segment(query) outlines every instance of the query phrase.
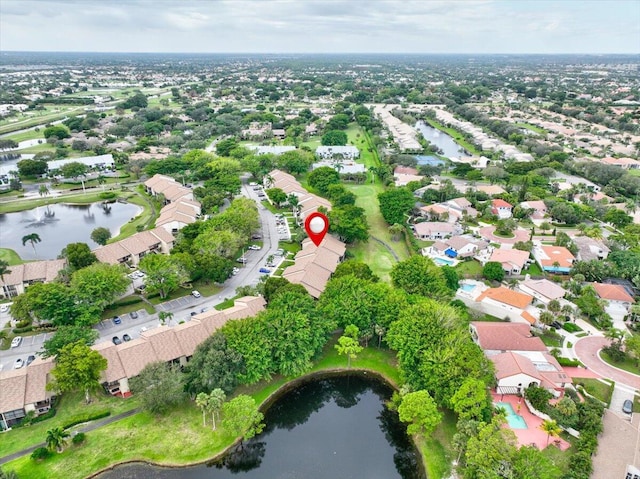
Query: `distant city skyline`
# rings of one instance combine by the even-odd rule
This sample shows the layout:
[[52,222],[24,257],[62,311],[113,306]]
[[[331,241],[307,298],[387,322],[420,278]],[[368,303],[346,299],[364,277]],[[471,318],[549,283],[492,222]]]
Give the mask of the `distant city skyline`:
[[112,0],[108,2],[81,0],[0,0],[0,50],[5,51],[51,51],[205,53],[467,53],[487,54],[560,53],[598,54],[613,53],[640,54],[640,0],[521,0],[517,1],[495,0],[411,0],[403,1],[381,0],[200,0]]

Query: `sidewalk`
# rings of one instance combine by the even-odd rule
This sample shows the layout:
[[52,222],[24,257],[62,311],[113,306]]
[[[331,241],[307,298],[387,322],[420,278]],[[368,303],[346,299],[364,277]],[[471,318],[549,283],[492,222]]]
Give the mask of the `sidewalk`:
[[[73,432],[82,432],[84,433],[89,432],[103,426],[131,416],[139,412],[141,410],[137,408],[117,415],[98,420],[80,428]],[[31,453],[36,449],[40,447],[46,447],[46,443],[43,442],[9,455],[0,458],[0,465],[4,464],[18,458]]]

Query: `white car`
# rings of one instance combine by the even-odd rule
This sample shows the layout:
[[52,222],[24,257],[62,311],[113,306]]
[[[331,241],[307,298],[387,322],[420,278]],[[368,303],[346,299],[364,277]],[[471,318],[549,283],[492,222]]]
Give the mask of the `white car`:
[[14,337],[11,343],[11,348],[13,348],[18,347],[21,343],[23,338],[21,336],[17,336],[15,337]]
[[238,274],[240,270],[236,267],[234,267],[232,271],[232,275],[236,275]]
[[9,306],[5,304],[1,306],[0,307],[0,313],[3,313],[8,312],[9,308]]
[[196,298],[200,298],[201,296],[201,294],[196,290],[195,290],[191,292],[191,295],[195,297]]
[[24,361],[20,358],[19,358],[15,360],[14,365],[14,369],[19,369],[23,367],[24,365]]
[[259,250],[262,248],[258,245],[251,245],[247,248],[250,250]]

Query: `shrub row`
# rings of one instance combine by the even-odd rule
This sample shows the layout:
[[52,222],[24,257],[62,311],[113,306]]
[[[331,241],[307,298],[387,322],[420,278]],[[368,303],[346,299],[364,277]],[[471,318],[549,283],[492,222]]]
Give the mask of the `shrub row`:
[[101,419],[107,417],[111,414],[109,410],[103,410],[87,414],[74,416],[70,418],[61,426],[63,429],[67,429],[76,425],[94,420]]
[[566,322],[565,322],[563,326],[563,329],[569,332],[576,332],[581,331],[581,328],[575,324],[574,323]]
[[577,367],[581,365],[581,363],[579,360],[575,360],[563,357],[558,357],[556,358],[559,364],[564,367]]
[[16,334],[26,333],[29,332],[33,331],[33,326],[27,326],[25,327],[17,327],[13,329],[13,333]]

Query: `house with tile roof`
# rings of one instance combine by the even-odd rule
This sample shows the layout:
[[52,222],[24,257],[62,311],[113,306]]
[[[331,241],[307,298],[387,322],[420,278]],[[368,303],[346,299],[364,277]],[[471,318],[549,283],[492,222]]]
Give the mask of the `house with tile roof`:
[[542,223],[544,219],[548,213],[548,209],[544,201],[539,200],[535,201],[525,201],[520,203],[519,205],[522,209],[531,211],[529,216],[534,223],[538,224]]
[[494,249],[488,259],[483,257],[484,261],[481,260],[484,266],[487,262],[497,262],[501,264],[503,269],[507,275],[520,275],[528,264],[530,254],[528,251],[524,251],[513,249]]
[[537,300],[546,305],[553,300],[559,300],[563,298],[567,292],[566,290],[556,283],[553,282],[546,279],[527,279],[518,283],[517,288],[520,292],[531,295]]
[[310,193],[296,180],[294,176],[285,172],[276,169],[267,174],[264,179],[264,189],[275,188],[281,188],[287,195],[294,194],[298,199],[298,210],[297,214],[299,221],[303,221],[306,216],[318,210],[321,206],[331,211],[332,205],[328,200],[317,195]]
[[10,266],[10,272],[4,275],[0,280],[0,298],[11,298],[23,293],[31,285],[37,283],[47,283],[55,280],[58,274],[66,266],[66,260],[62,259],[55,260],[35,261],[17,265]]
[[178,181],[166,175],[156,174],[151,178],[144,182],[145,189],[147,193],[153,196],[163,195],[165,205],[169,203],[174,202],[180,199],[185,199],[194,201],[193,191],[191,189],[181,185]]
[[607,284],[594,282],[590,284],[594,289],[598,297],[608,302],[606,309],[620,310],[621,309],[628,313],[632,305],[635,304],[635,300],[631,294],[627,290],[624,286],[616,284]]
[[507,202],[501,199],[495,199],[491,201],[491,210],[494,215],[498,216],[499,219],[504,219],[511,218],[512,214],[513,206]]
[[610,251],[610,249],[600,240],[586,236],[574,236],[571,240],[574,245],[579,249],[576,256],[579,261],[602,260],[607,258]]
[[521,395],[527,387],[534,385],[548,390],[556,397],[560,396],[566,386],[572,384],[571,376],[567,375],[555,358],[546,352],[530,353],[518,353],[510,351],[489,357],[494,364],[497,383],[495,391],[499,394],[516,394]]
[[330,235],[326,235],[320,245],[316,247],[310,239],[305,239],[302,244],[302,249],[296,255],[294,259],[294,264],[286,268],[283,272],[282,277],[295,284],[301,284],[314,298],[318,298],[325,288],[327,283],[339,264],[344,258],[346,250],[346,245],[337,239]]
[[175,240],[172,234],[162,227],[151,230],[143,231],[122,240],[102,246],[92,251],[100,262],[111,264],[129,264],[133,266],[137,266],[142,258],[148,254],[159,253],[168,254],[172,248]]
[[575,257],[573,255],[566,247],[558,246],[543,245],[539,242],[534,242],[534,246],[532,253],[536,261],[543,271],[551,273],[569,274],[575,261]]
[[436,241],[430,246],[423,248],[422,254],[433,258],[446,256],[448,257],[461,259],[474,257],[489,247],[489,243],[485,241],[468,236],[463,235],[461,236],[456,236],[446,239],[440,241]]
[[129,379],[137,375],[150,363],[160,361],[171,362],[183,366],[187,364],[199,344],[200,344],[229,321],[253,316],[263,310],[266,303],[262,297],[244,297],[236,300],[233,307],[221,311],[213,310],[195,315],[187,322],[174,326],[165,325],[150,329],[141,333],[140,337],[116,346],[110,342],[101,342],[91,347],[107,359],[107,368],[101,377],[104,388],[112,395],[126,396],[130,394]]
[[547,349],[542,340],[531,333],[531,327],[527,324],[520,323],[475,321],[470,323],[470,331],[472,338],[485,353],[488,357],[509,351],[520,352],[536,351],[545,352]]
[[463,229],[457,225],[445,222],[422,222],[420,223],[415,223],[412,227],[415,237],[422,240],[441,240],[451,236],[461,234]]
[[501,286],[497,288],[490,288],[486,290],[475,299],[475,303],[480,303],[484,312],[498,318],[507,318],[511,321],[516,322],[533,324],[536,320],[534,314],[536,308],[527,308],[532,304],[533,296],[519,292]]
[[6,371],[0,371],[0,431],[7,429],[18,423],[31,411],[38,415],[48,412],[55,394],[54,392],[46,390],[46,385],[50,378],[50,372],[54,365],[53,358],[44,359],[37,358],[30,365],[22,368]]

